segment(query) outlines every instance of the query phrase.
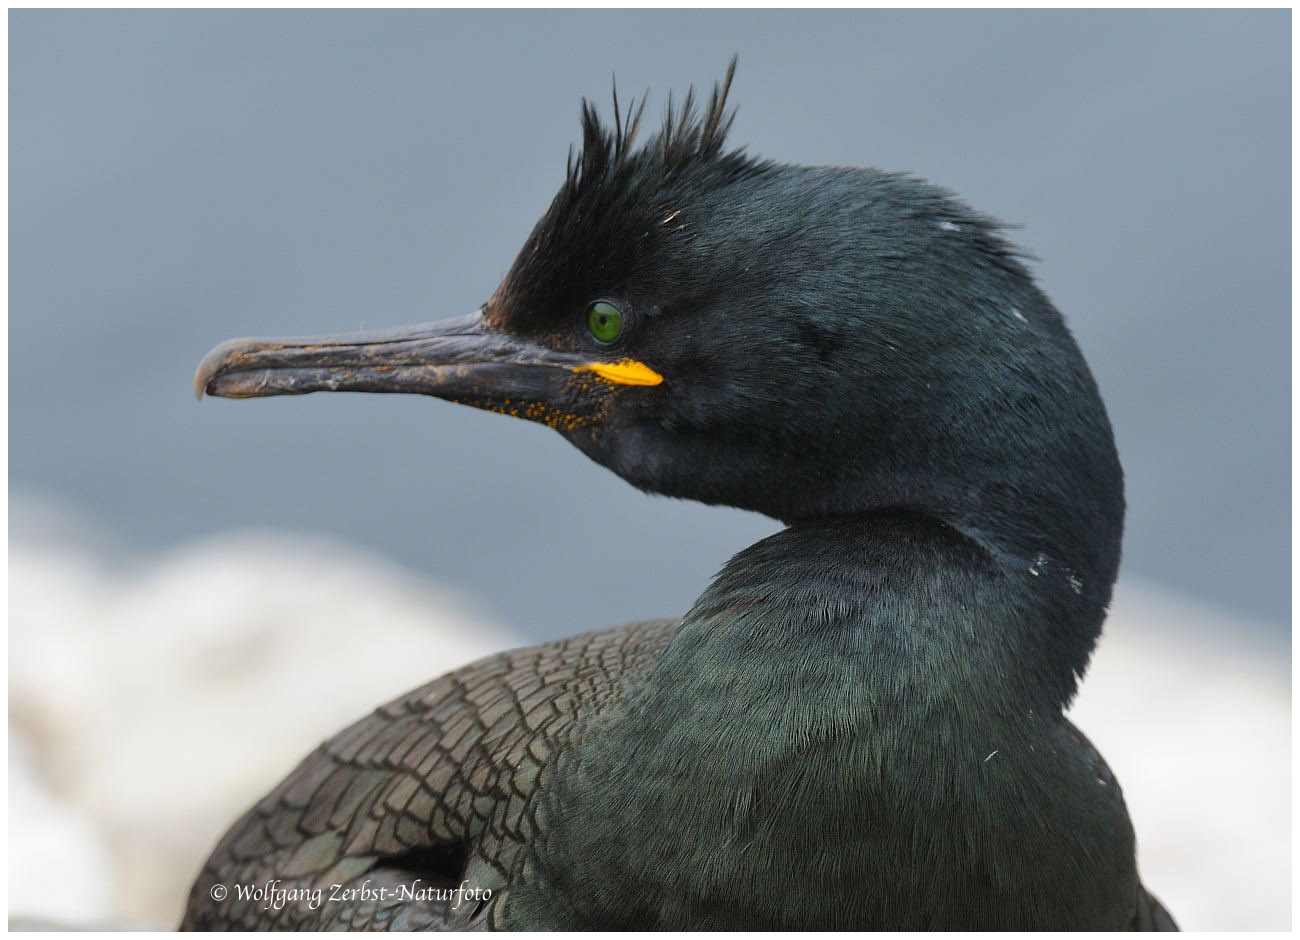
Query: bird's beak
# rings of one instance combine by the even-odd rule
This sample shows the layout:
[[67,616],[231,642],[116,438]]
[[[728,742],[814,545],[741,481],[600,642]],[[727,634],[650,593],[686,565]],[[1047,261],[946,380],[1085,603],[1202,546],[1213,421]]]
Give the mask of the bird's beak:
[[303,394],[318,391],[355,391],[424,394],[564,427],[586,423],[598,417],[608,393],[620,385],[658,385],[663,378],[641,362],[603,362],[539,346],[488,327],[477,312],[466,317],[400,328],[316,337],[228,340],[204,356],[195,374],[195,394],[234,398]]

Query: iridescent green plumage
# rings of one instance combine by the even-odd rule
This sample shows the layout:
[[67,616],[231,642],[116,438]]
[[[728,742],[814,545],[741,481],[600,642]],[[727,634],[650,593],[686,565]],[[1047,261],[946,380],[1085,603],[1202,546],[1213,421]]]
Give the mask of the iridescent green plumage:
[[[1100,756],[1062,715],[1093,650],[1116,574],[1124,509],[1120,467],[1098,390],[1067,328],[994,222],[935,186],[898,173],[766,163],[726,149],[726,84],[697,116],[691,98],[644,147],[634,147],[637,108],[608,129],[584,106],[584,148],[505,279],[478,315],[451,324],[365,338],[235,343],[205,359],[198,384],[214,394],[263,395],[346,389],[425,393],[552,423],[579,448],[641,489],[764,512],[789,526],[733,558],[682,620],[637,624],[488,658],[394,701],[325,744],[230,831],[195,884],[185,926],[406,928],[1171,929],[1174,924],[1140,884],[1124,799]],[[286,886],[464,884],[492,895],[470,906],[441,899],[294,903],[270,912],[239,898],[212,901],[212,885],[280,879]]]

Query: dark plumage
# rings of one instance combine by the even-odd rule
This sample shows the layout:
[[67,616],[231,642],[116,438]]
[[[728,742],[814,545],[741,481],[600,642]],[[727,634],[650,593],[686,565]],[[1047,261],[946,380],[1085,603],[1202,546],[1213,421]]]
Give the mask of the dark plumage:
[[[690,98],[643,147],[633,144],[643,105],[627,109],[608,129],[584,103],[582,152],[570,160],[564,184],[492,298],[470,318],[394,331],[302,340],[239,340],[217,347],[199,368],[197,389],[230,398],[334,390],[424,393],[549,423],[597,462],[646,491],[766,512],[789,527],[733,557],[682,620],[637,624],[492,657],[439,679],[385,706],[323,745],[229,831],[194,884],[184,927],[276,927],[1173,929],[1173,922],[1138,882],[1131,828],[1116,780],[1085,738],[1062,717],[1100,631],[1119,560],[1123,483],[1108,421],[1093,380],[1066,327],[995,223],[924,180],[876,170],[795,166],[757,160],[726,147],[730,74],[699,115]],[[467,902],[402,894],[418,878],[418,888],[468,886],[492,893]],[[289,894],[281,907],[240,897],[233,886],[272,881]]]

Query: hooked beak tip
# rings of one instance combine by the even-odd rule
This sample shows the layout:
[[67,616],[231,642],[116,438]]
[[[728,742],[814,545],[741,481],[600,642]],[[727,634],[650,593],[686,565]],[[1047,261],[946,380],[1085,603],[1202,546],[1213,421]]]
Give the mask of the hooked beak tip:
[[196,400],[201,401],[206,395],[211,394],[211,384],[220,374],[226,371],[253,347],[257,346],[260,341],[238,338],[220,343],[206,354],[197,366],[193,382]]

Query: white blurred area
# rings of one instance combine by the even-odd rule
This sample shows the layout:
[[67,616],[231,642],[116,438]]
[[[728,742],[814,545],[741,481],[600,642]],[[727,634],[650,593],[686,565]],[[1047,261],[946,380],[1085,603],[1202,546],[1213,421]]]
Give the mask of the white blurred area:
[[178,923],[189,888],[208,852],[226,828],[320,741],[391,698],[463,663],[522,642],[476,615],[465,602],[380,558],[328,539],[252,531],[192,540],[153,558],[124,558],[83,522],[48,504],[11,502],[9,677],[9,918],[71,926],[173,928]]
[[1208,607],[1149,582],[1121,577],[1098,649],[1070,716],[1106,759],[1122,787],[1136,831],[1140,870],[1146,887],[1162,901],[1184,931],[1291,929],[1291,649],[1264,626]]
[[[11,501],[9,677],[9,914],[12,925],[171,928],[178,921],[190,882],[222,830],[319,741],[387,699],[476,657],[525,642],[478,615],[465,601],[380,558],[328,539],[252,531],[198,539],[153,557],[127,557],[67,510],[28,499]],[[1290,651],[1259,627],[1131,579],[1118,592],[1101,646],[1073,714],[1121,780],[1137,830],[1142,877],[1186,930],[1290,928]]]

